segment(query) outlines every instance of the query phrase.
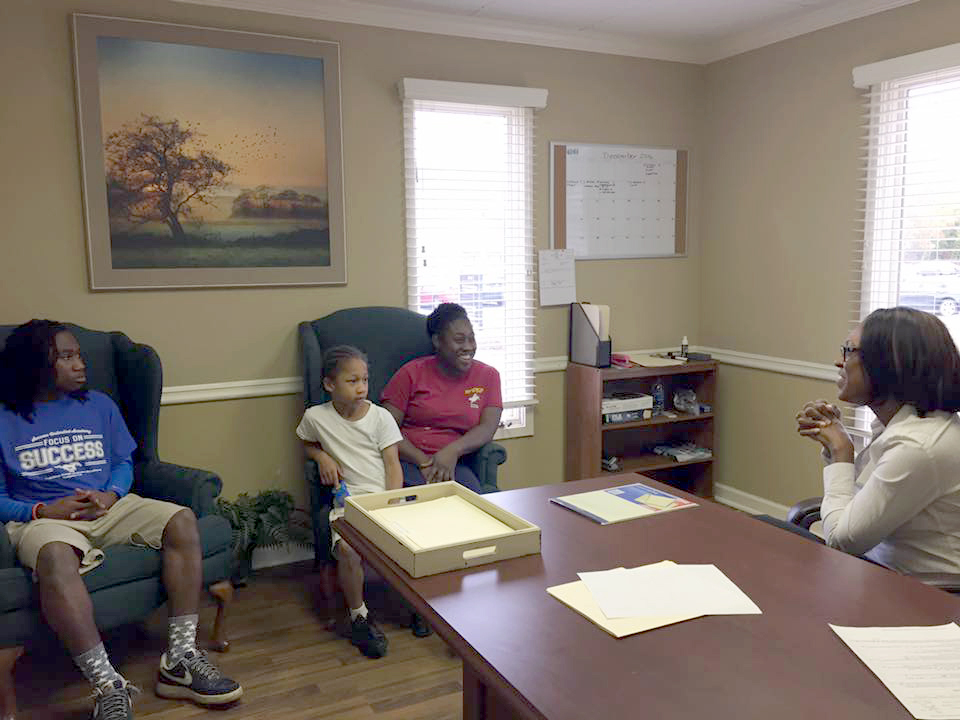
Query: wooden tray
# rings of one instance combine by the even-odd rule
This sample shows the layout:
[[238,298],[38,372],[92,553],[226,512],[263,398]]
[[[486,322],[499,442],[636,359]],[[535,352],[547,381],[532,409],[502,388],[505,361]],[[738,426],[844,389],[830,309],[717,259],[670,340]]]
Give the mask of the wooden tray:
[[[344,519],[413,577],[420,577],[532,554],[540,553],[540,528],[488,501],[483,497],[454,482],[447,482],[347,497],[345,506]],[[426,503],[446,498],[459,498],[473,506],[468,512],[481,511],[492,526],[501,523],[508,527],[463,540],[453,537],[448,541],[442,540],[423,546],[410,535],[405,534],[401,526],[379,515],[376,511]],[[425,513],[417,513],[422,523],[425,516],[428,520],[429,512],[424,506]]]

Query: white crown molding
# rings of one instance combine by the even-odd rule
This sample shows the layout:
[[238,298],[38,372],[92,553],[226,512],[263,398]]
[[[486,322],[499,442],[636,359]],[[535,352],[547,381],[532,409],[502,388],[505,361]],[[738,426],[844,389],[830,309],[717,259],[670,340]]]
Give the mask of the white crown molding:
[[690,349],[711,354],[714,359],[724,364],[769,371],[789,375],[820,380],[833,381],[837,379],[837,368],[832,365],[823,364],[764,355],[740,352],[716,348],[698,346]]
[[415,10],[357,4],[344,0],[175,0],[182,3],[221,7],[337,22],[444,35],[489,40],[688,63],[698,63],[698,50],[694,44],[663,41],[652,38],[644,39],[593,31],[567,31],[560,29],[547,29],[531,24],[525,24]]
[[785,40],[846,22],[918,2],[918,0],[845,0],[795,16],[789,19],[770,23],[724,37],[718,41],[702,46],[700,55],[695,62],[707,64],[763,47]]
[[577,31],[544,28],[533,24],[500,21],[476,17],[355,3],[348,0],[175,0],[182,3],[203,5],[386,28],[601,53],[698,64],[706,64],[834,25],[917,2],[919,0],[845,0],[792,17],[732,34],[711,43],[705,43],[701,40],[673,41],[633,37],[587,30]]
[[[253,380],[166,387],[162,391],[161,405],[170,405],[298,394],[302,392],[302,377],[282,377]],[[710,353],[715,360],[725,364],[820,380],[834,381],[837,376],[837,369],[830,365],[700,346],[690,346],[692,351]],[[568,361],[566,356],[547,356],[534,359],[534,373],[544,373],[565,371]],[[655,348],[628,351],[632,354],[647,354],[672,350],[676,348]]]
[[302,377],[284,377],[253,380],[164,387],[161,397],[161,405],[172,405],[192,403],[287,395],[292,395],[302,392]]

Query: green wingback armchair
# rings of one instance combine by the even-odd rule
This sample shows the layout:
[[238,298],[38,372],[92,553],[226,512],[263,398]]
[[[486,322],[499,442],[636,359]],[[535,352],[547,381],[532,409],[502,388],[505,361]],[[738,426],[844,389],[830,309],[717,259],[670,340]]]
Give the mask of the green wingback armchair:
[[[377,403],[388,381],[401,366],[412,359],[433,353],[432,343],[426,333],[425,317],[403,308],[372,306],[340,310],[317,320],[299,323],[299,331],[303,371],[305,408],[329,400],[322,384],[322,358],[324,349],[340,344],[354,345],[366,353],[369,361],[369,398]],[[315,545],[315,561],[318,566],[331,562],[329,512],[332,506],[332,490],[320,482],[316,464],[308,459],[305,465],[305,476],[310,493]],[[506,461],[506,449],[492,441],[462,460],[475,472],[484,493],[497,491],[497,468]]]
[[[223,483],[214,473],[163,462],[158,459],[157,442],[163,367],[157,354],[149,345],[133,343],[124,333],[95,331],[69,324],[87,361],[88,386],[108,395],[116,402],[137,445],[133,455],[134,479],[132,491],[143,496],[169,501],[191,508],[198,516],[203,558],[203,582],[219,604],[212,640],[215,649],[226,650],[228,646],[224,624],[225,612],[234,590],[229,582],[233,559],[230,523],[212,512]],[[161,554],[156,550],[130,546],[108,548],[103,564],[83,577],[92,598],[97,625],[102,631],[141,620],[166,601],[161,581]],[[15,717],[16,703],[12,677],[13,666],[31,640],[51,632],[41,617],[30,571],[19,565],[5,528],[0,523],[0,702],[4,719]],[[13,328],[0,326],[0,348]]]

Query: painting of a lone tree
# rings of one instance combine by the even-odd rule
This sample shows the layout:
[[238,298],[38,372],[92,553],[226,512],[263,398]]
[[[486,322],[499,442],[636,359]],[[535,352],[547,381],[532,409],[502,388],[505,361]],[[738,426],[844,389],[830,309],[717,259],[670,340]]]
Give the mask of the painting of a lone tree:
[[[195,43],[159,42],[154,35],[192,38],[199,30],[205,42],[221,31],[75,15],[78,38],[78,75],[82,76],[83,24],[114,21],[130,31],[94,33],[86,42],[94,50],[99,150],[102,159],[101,192],[85,184],[88,206],[100,195],[104,208],[88,208],[88,218],[103,217],[105,229],[89,224],[93,276],[97,275],[98,258],[106,260],[100,274],[132,288],[174,285],[300,284],[343,281],[342,193],[339,170],[339,96],[336,92],[336,116],[331,110],[329,49],[308,54],[277,52],[271,46],[286,48],[289,43],[306,43],[309,51],[318,43],[233,32],[226,37],[232,43],[252,35],[251,50]],[[94,233],[106,229],[109,241],[99,251]],[[336,147],[331,148],[329,123],[336,120]],[[83,77],[77,82],[83,104]],[[336,183],[330,183],[331,164]],[[258,49],[265,42],[271,52]]]

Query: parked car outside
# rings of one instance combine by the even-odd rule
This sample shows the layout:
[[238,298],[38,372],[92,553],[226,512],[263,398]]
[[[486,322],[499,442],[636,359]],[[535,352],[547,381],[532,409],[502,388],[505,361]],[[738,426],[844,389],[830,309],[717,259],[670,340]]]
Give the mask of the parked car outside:
[[910,263],[903,263],[899,297],[899,304],[944,316],[953,316],[960,310],[960,266],[949,260],[933,260]]

